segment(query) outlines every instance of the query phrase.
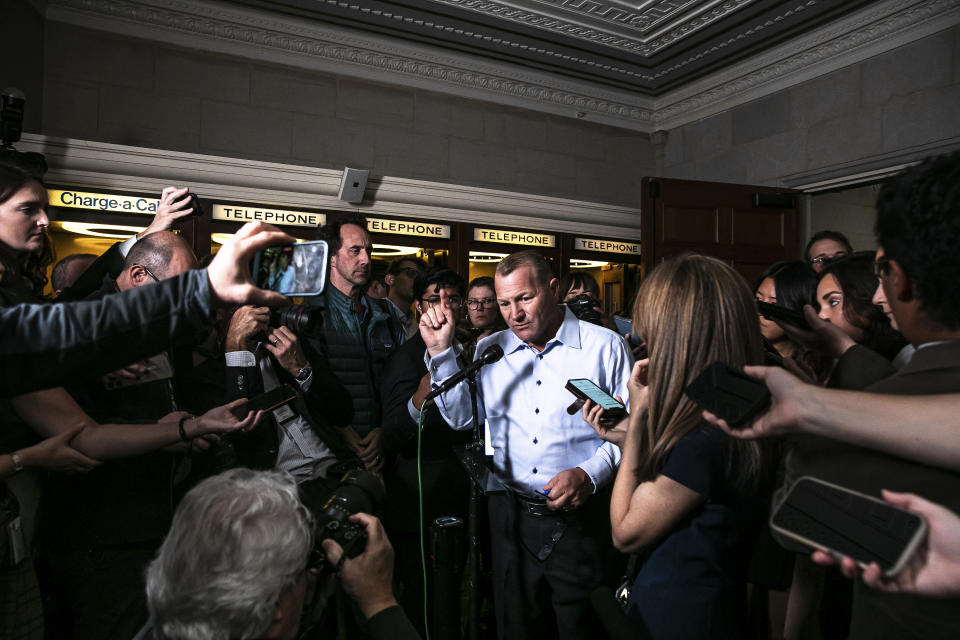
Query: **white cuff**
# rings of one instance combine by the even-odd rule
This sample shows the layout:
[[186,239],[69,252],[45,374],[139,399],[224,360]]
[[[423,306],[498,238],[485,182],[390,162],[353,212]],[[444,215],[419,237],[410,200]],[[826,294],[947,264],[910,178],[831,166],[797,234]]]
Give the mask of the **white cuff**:
[[225,352],[225,365],[231,367],[251,367],[256,366],[257,362],[255,356],[252,352],[246,351]]
[[122,256],[125,258],[133,246],[139,239],[136,234],[121,243],[118,248]]

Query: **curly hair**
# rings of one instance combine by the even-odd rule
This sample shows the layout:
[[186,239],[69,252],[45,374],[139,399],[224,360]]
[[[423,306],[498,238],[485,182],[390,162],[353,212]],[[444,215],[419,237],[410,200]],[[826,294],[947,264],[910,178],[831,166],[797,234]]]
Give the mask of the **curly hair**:
[[956,287],[960,273],[960,151],[929,159],[886,181],[881,188],[876,201],[877,214],[874,233],[887,258],[897,261],[910,280],[921,308],[933,322],[950,330],[960,329],[960,289]]

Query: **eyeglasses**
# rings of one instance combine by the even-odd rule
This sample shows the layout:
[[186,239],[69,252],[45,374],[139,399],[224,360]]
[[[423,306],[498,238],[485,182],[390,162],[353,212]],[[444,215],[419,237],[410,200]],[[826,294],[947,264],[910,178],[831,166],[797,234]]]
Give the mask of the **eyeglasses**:
[[482,307],[488,306],[492,306],[495,304],[496,300],[493,298],[473,299],[467,299],[467,304],[468,308],[473,309],[478,309]]
[[821,264],[835,260],[839,259],[846,256],[848,252],[842,251],[836,253],[832,255],[819,255],[813,258],[808,261],[812,264]]
[[134,266],[138,266],[144,270],[155,282],[159,282],[161,281],[150,269],[145,266],[141,264],[138,264]]
[[[435,306],[441,304],[443,299],[439,296],[434,296],[423,299],[422,303],[428,306]],[[453,295],[446,298],[447,303],[453,307],[460,307],[462,303],[462,300],[460,296]]]
[[890,259],[885,257],[880,257],[875,260],[873,264],[873,271],[875,276],[879,278],[886,272]]
[[402,268],[397,270],[396,275],[402,274],[406,274],[412,278],[416,278],[420,274],[420,270],[413,267]]

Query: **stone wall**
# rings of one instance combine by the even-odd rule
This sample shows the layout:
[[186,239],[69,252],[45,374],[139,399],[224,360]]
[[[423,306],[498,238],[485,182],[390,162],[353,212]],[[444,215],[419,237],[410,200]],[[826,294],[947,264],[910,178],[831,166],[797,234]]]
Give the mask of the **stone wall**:
[[347,166],[370,169],[373,174],[499,189],[628,206],[639,206],[639,178],[655,172],[654,150],[646,134],[408,88],[388,86],[191,50],[51,22],[47,23],[43,123],[41,134],[337,169]]
[[[9,87],[19,88],[25,95],[27,100],[24,118],[24,131],[38,131],[41,127],[41,116],[43,100],[44,38],[44,19],[27,0],[3,0],[0,4],[0,25],[4,26],[3,34],[0,38],[0,91]],[[11,29],[9,25],[17,25]]]
[[811,234],[821,230],[828,229],[845,233],[855,250],[873,250],[876,246],[873,230],[875,219],[875,203],[878,189],[877,185],[869,185],[853,189],[815,195],[810,198],[810,226]]
[[960,147],[960,28],[953,28],[752,102],[667,132],[662,168],[664,176],[670,177],[777,186],[804,184],[804,177],[816,174],[849,175],[866,166],[887,166],[924,157],[934,149]]

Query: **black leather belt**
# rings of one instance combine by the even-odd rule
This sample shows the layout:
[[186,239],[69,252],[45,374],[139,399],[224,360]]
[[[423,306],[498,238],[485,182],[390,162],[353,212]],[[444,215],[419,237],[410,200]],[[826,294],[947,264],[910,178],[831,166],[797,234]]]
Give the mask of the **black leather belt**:
[[537,517],[551,517],[560,519],[564,518],[566,514],[561,510],[550,509],[543,500],[532,499],[518,494],[512,494],[516,503],[526,515]]
[[548,522],[553,522],[553,528],[549,539],[545,540],[542,546],[534,555],[542,562],[547,560],[558,542],[563,536],[568,525],[567,517],[568,513],[561,510],[550,509],[543,500],[532,499],[515,493],[511,496],[524,514],[537,518],[542,518]]

